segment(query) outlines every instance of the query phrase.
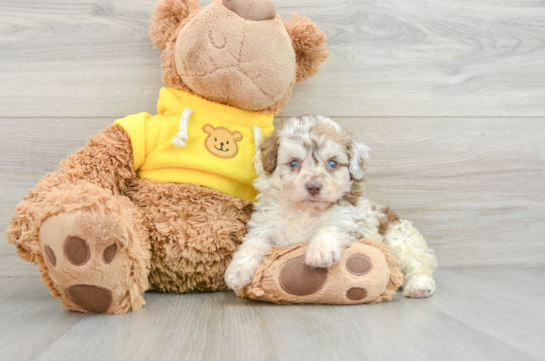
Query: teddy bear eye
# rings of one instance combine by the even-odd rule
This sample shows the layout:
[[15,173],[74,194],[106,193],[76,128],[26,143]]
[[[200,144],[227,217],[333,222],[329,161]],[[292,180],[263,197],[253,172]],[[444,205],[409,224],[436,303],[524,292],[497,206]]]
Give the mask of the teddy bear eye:
[[338,165],[336,161],[330,160],[328,163],[328,167],[332,169],[336,169]]
[[226,144],[229,144],[229,141],[227,141]]
[[215,141],[217,141],[217,138],[215,138]]

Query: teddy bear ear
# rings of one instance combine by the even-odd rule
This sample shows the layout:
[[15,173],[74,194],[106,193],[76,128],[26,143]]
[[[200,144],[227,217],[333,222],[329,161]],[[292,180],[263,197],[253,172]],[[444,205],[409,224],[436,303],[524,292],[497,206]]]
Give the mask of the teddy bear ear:
[[329,51],[326,46],[326,35],[308,18],[293,14],[291,21],[285,20],[284,25],[291,39],[296,54],[297,68],[297,76],[296,81],[301,82],[315,75],[319,70],[319,65],[328,58]]
[[184,19],[192,12],[201,8],[197,0],[159,0],[152,18],[149,34],[156,48],[164,50],[169,39]]

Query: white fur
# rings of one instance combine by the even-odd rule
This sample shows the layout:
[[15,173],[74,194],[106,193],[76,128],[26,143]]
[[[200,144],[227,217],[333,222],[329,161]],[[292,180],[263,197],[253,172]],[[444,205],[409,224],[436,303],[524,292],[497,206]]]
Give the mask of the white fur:
[[[379,233],[380,220],[386,218],[380,207],[363,197],[354,206],[342,198],[350,191],[354,180],[363,178],[365,160],[368,156],[368,147],[352,139],[351,135],[329,119],[322,117],[308,116],[290,119],[279,133],[279,143],[276,170],[268,176],[262,172],[253,184],[260,193],[249,225],[249,229],[225,274],[225,280],[228,287],[237,290],[249,284],[262,260],[273,245],[286,247],[298,244],[308,244],[305,262],[313,267],[329,267],[340,260],[343,250],[352,243],[362,238],[370,238],[387,243],[398,260],[404,274],[404,295],[410,297],[427,297],[435,291],[435,282],[431,276],[437,265],[433,251],[428,248],[424,239],[409,221],[402,220],[391,224],[384,234]],[[304,186],[310,182],[319,182],[323,186],[319,195],[311,196]],[[300,160],[301,168],[294,170],[288,166],[292,159]],[[338,160],[339,168],[328,169],[330,159]],[[327,133],[317,131],[319,124],[329,126]],[[337,137],[330,137],[331,133],[336,133]]]

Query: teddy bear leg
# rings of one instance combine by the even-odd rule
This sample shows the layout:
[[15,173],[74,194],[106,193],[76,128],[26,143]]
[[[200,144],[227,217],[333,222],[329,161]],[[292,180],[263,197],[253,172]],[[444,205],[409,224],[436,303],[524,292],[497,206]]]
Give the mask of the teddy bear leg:
[[252,210],[252,203],[233,197],[203,186],[188,184],[162,183],[141,179],[130,195],[134,203],[142,209],[145,218],[144,223],[150,231],[151,252],[150,289],[162,292],[177,293],[201,291],[216,291],[225,290],[224,273],[245,233]]
[[353,243],[343,252],[339,262],[328,268],[309,266],[304,259],[308,249],[304,246],[298,245],[290,247],[273,247],[259,267],[250,285],[236,291],[237,295],[260,300],[284,304],[291,303],[357,304],[362,303],[376,303],[391,299],[392,295],[401,284],[403,278],[401,272],[397,268],[397,260],[391,254],[389,249],[384,243],[368,239]]
[[402,269],[404,277],[403,288],[405,297],[418,298],[424,298],[429,296],[434,293],[436,286],[432,274],[437,267],[437,260],[433,251],[429,249],[424,238],[412,224],[404,219],[391,224],[384,235],[384,241],[391,249],[392,253],[398,260],[399,264]]
[[89,183],[84,182],[51,192],[41,205],[42,222],[38,227],[40,263],[43,281],[50,289],[52,294],[60,299],[63,307],[80,312],[96,313],[119,314],[140,309],[144,304],[143,293],[148,287],[148,276],[150,259],[148,233],[143,225],[140,210],[126,197],[113,195],[108,191]]

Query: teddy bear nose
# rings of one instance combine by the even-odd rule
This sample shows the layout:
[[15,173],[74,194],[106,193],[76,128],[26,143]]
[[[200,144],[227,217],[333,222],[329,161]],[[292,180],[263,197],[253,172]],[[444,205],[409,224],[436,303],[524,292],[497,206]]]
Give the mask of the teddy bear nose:
[[275,19],[276,15],[276,10],[275,6],[271,1],[267,0],[223,0],[223,5],[228,9],[234,12],[244,19],[255,21],[268,20]]

